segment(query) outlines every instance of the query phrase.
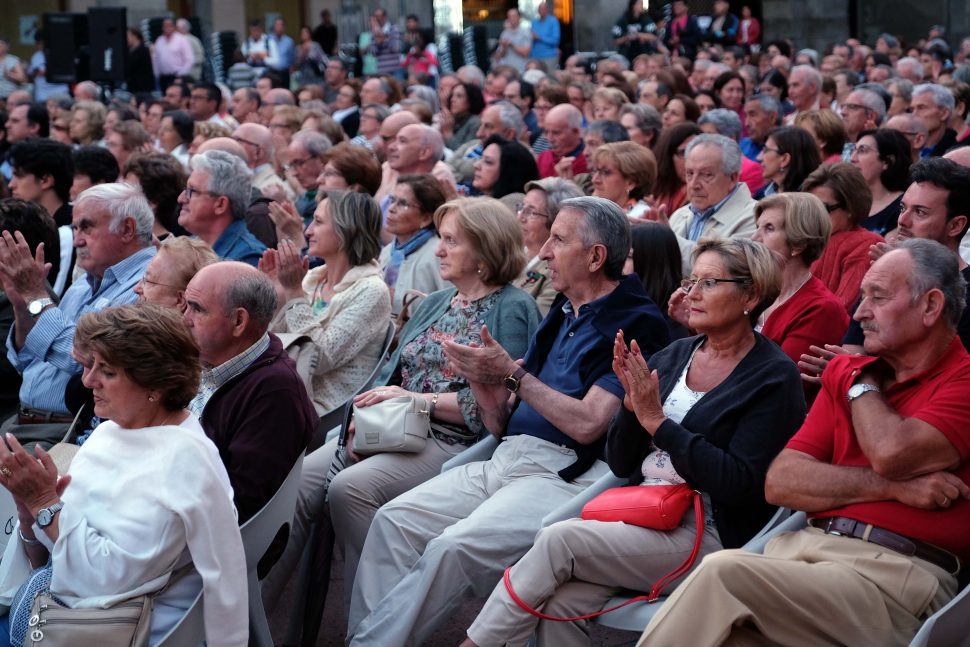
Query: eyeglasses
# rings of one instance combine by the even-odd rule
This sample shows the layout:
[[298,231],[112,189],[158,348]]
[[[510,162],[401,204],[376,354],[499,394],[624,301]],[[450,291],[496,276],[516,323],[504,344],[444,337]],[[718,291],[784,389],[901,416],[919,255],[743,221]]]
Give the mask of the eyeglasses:
[[404,199],[392,197],[388,204],[388,209],[397,209],[420,208],[416,205],[413,205]]
[[143,276],[140,280],[140,283],[150,285],[161,287],[165,287],[176,290],[181,290],[185,288],[167,284],[161,283],[150,280]]
[[615,172],[614,170],[605,168],[598,167],[594,167],[589,170],[591,176],[596,175],[600,175],[606,178],[612,176]]
[[682,290],[685,294],[689,294],[696,285],[700,284],[702,292],[710,292],[717,288],[719,283],[733,283],[748,284],[752,283],[752,279],[748,278],[734,279],[711,278],[693,279],[686,278],[682,280],[680,285]]
[[844,206],[840,203],[831,204],[827,203],[823,203],[824,209],[825,207],[826,212],[830,214]]
[[287,169],[299,169],[305,164],[312,160],[314,158],[305,158],[303,159],[294,159],[289,162],[285,167]]
[[852,151],[858,154],[863,155],[870,153],[878,153],[878,150],[876,148],[866,145],[859,145],[857,144]]
[[549,215],[537,211],[532,207],[520,203],[516,205],[516,213],[527,218],[531,217],[548,219]]
[[200,194],[204,194],[209,195],[213,197],[219,197],[218,195],[211,192],[207,190],[196,189],[190,186],[186,185],[184,192],[186,196],[186,199],[191,200],[194,195]]
[[242,138],[243,137],[234,136],[233,139],[238,142],[244,144],[255,147],[257,152],[261,149],[260,145],[252,141]]
[[860,104],[848,103],[840,105],[842,111],[848,110],[857,111],[861,110],[864,111],[868,111],[869,109],[868,107]]

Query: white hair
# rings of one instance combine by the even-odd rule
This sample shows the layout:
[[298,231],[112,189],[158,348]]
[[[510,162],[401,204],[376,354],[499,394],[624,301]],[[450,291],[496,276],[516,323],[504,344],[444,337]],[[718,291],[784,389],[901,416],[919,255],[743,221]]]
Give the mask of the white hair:
[[117,182],[95,185],[85,190],[78,195],[75,201],[75,208],[91,202],[96,210],[108,213],[111,217],[108,230],[112,233],[118,233],[125,218],[130,218],[135,222],[136,234],[146,246],[151,243],[154,223],[154,214],[140,187],[130,184]]

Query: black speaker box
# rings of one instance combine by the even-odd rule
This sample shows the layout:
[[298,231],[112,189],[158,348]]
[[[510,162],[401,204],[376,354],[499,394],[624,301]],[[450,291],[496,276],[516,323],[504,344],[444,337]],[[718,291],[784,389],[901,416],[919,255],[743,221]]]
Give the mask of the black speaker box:
[[90,78],[95,81],[106,81],[121,82],[125,80],[125,69],[128,49],[126,32],[127,24],[126,7],[93,7],[88,10],[88,28],[90,51]]
[[81,56],[87,52],[87,18],[86,14],[70,13],[45,13],[43,19],[43,27],[45,35],[46,77],[49,83],[72,83],[87,79],[86,56]]

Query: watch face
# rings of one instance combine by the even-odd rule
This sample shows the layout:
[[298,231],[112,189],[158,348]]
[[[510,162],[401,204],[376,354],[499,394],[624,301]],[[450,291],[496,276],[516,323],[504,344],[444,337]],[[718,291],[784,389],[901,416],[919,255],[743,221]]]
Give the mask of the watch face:
[[52,521],[52,515],[49,509],[42,509],[38,514],[37,521],[38,525],[42,527],[48,526]]
[[507,389],[508,390],[514,393],[518,390],[520,384],[519,380],[513,377],[509,376],[504,379],[504,382]]

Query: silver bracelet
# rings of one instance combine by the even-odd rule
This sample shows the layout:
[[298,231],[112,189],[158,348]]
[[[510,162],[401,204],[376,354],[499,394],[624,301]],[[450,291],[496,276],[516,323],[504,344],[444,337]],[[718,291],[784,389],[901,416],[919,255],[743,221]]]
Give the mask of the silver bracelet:
[[25,545],[30,546],[37,546],[42,544],[42,542],[36,539],[32,539],[26,538],[23,534],[21,529],[18,529],[19,538]]

